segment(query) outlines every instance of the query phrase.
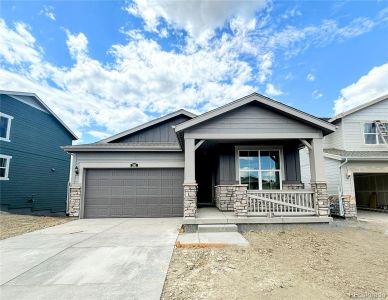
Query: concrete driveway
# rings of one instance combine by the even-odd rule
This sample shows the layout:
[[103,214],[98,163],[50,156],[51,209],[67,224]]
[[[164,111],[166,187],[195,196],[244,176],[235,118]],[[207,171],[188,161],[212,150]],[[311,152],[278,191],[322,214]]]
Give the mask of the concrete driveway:
[[163,219],[88,219],[78,220],[0,241],[0,281],[1,285],[0,290],[1,299],[155,299],[159,299],[161,294],[168,267],[181,222],[181,218],[167,218]]

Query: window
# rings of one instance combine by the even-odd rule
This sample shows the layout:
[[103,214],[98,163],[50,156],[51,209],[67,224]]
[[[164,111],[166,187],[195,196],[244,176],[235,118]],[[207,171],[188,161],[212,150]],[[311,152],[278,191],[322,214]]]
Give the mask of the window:
[[[365,123],[364,126],[364,138],[365,144],[384,144],[383,138],[382,137],[377,128],[375,123]],[[388,123],[382,123],[385,127],[388,131]]]
[[248,189],[281,189],[281,178],[280,155],[280,150],[239,150],[239,179],[241,184],[248,184]]
[[11,156],[4,155],[0,155],[0,180],[8,180],[9,168]]
[[9,141],[10,141],[10,135],[11,121],[13,118],[13,117],[6,114],[0,112],[0,140]]

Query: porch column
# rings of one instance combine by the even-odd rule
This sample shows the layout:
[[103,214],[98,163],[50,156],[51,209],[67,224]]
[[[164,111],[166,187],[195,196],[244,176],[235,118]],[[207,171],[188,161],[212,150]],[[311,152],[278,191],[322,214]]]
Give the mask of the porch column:
[[195,217],[197,208],[197,184],[195,178],[195,139],[185,138],[185,158],[184,181],[184,185],[183,183],[184,191],[184,217]]
[[325,175],[324,161],[323,142],[323,138],[316,138],[311,140],[311,148],[309,152],[310,167],[311,177],[311,187],[315,195],[316,202],[317,208],[317,214],[320,216],[327,216],[329,213],[328,195],[327,190],[327,185]]

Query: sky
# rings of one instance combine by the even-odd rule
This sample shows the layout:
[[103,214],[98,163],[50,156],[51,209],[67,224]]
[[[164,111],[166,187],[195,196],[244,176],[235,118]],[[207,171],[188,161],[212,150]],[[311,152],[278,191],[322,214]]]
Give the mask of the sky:
[[388,1],[271,1],[261,0],[239,1],[154,0],[114,1],[14,1],[2,0],[0,4],[0,89],[36,93],[79,137],[78,143],[94,142],[181,108],[200,114],[254,92],[259,93],[319,117],[329,117],[388,93]]

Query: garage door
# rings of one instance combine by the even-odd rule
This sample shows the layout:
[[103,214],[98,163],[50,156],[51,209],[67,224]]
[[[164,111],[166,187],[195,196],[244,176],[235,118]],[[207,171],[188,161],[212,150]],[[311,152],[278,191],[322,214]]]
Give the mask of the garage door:
[[384,209],[388,209],[388,174],[354,174],[354,181],[357,207],[361,208]]
[[86,171],[85,191],[84,218],[90,218],[113,217],[171,217],[183,215],[183,169],[90,169]]

